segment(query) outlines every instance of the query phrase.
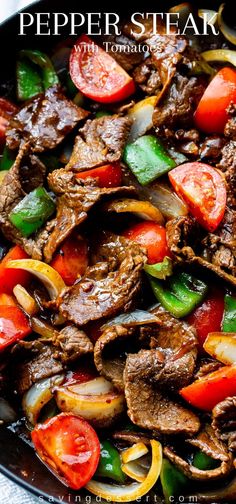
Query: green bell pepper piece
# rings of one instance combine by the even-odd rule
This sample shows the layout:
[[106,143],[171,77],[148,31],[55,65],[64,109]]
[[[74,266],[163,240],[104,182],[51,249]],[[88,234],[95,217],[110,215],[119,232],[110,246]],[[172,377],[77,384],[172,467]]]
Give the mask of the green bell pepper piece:
[[173,315],[178,318],[186,316],[203,300],[208,290],[207,286],[204,282],[185,272],[181,272],[174,275],[167,281],[163,282],[149,276],[149,280],[154,294],[163,307]]
[[122,472],[121,465],[121,459],[118,451],[112,444],[112,443],[107,440],[100,442],[101,450],[100,459],[97,470],[95,476],[108,478],[120,483],[124,483],[126,478],[124,473]]
[[163,459],[161,471],[160,475],[160,479],[165,500],[166,503],[170,503],[172,500],[172,498],[177,498],[181,495],[182,496],[188,485],[189,481],[187,477],[172,464],[167,459]]
[[13,164],[15,160],[16,156],[15,153],[14,153],[5,146],[3,152],[0,163],[0,171],[7,170],[9,170]]
[[234,297],[229,295],[225,295],[225,307],[223,321],[222,328],[223,332],[236,332],[236,297]]
[[214,459],[206,454],[199,450],[199,451],[196,452],[193,458],[192,465],[197,468],[201,470],[210,470],[215,468],[219,466],[220,464],[220,462],[219,461]]
[[176,166],[176,162],[170,157],[160,141],[154,135],[147,135],[139,138],[133,142],[127,144],[124,150],[124,160],[125,162],[136,177],[142,186],[151,182],[155,179],[163,175]]
[[96,112],[95,116],[96,118],[100,118],[106,116],[110,116],[113,114],[109,111],[103,110],[99,110],[101,111]]
[[170,258],[166,256],[162,262],[151,265],[147,264],[144,267],[144,271],[150,275],[161,280],[165,280],[166,278],[167,277],[172,275],[172,262]]
[[37,69],[25,58],[18,59],[16,72],[17,74],[17,96],[19,101],[25,101],[30,99],[38,94],[43,92],[43,88],[41,76]]
[[29,59],[29,60],[37,66],[41,68],[42,78],[44,89],[46,89],[59,83],[59,80],[56,72],[53,66],[51,61],[47,55],[40,51],[36,50],[21,50],[20,53],[20,57]]
[[38,230],[55,211],[55,204],[50,196],[43,187],[39,187],[34,190],[25,196],[14,208],[9,215],[9,219],[14,226],[22,233],[22,235],[27,237]]

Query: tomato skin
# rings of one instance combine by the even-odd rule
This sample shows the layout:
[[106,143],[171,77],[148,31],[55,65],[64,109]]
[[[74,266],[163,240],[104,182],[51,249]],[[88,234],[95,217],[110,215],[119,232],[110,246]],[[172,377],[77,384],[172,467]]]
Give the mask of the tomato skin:
[[23,249],[17,245],[12,248],[9,251],[3,259],[0,264],[0,291],[8,294],[12,294],[13,289],[15,285],[19,284],[23,286],[26,286],[30,278],[30,274],[27,272],[22,270],[6,268],[6,264],[11,260],[20,259],[24,259],[29,257]]
[[122,171],[121,167],[119,163],[113,163],[115,164],[110,164],[78,173],[75,177],[79,179],[96,178],[98,182],[98,186],[102,188],[102,187],[106,188],[113,187],[119,187],[122,182]]
[[215,405],[223,400],[227,397],[236,395],[236,365],[231,366],[226,366],[216,371],[202,377],[186,387],[182,388],[179,392],[182,397],[193,406],[205,411],[211,411]]
[[199,344],[199,348],[203,353],[203,345],[207,336],[211,332],[220,332],[224,311],[224,294],[220,291],[216,290],[213,292],[211,292],[201,305],[196,308],[188,317],[187,320],[190,325],[193,325],[196,330],[198,338]]
[[85,486],[95,473],[99,462],[100,454],[100,444],[96,433],[87,421],[70,413],[62,413],[41,424],[36,425],[31,435],[35,448],[40,458],[63,483],[73,489],[77,490]]
[[185,202],[188,205],[190,213],[194,216],[198,223],[208,231],[214,232],[224,217],[227,196],[225,180],[223,174],[214,168],[206,164],[198,162],[186,163],[175,168],[168,174],[170,181],[176,192]]
[[59,273],[67,285],[73,285],[78,277],[83,275],[87,267],[88,263],[88,249],[86,241],[80,237],[72,236],[67,238],[56,253],[50,265]]
[[227,67],[223,67],[212,80],[205,91],[199,103],[194,116],[195,125],[200,129],[206,133],[223,133],[225,125],[229,117],[226,111],[231,102],[236,103],[236,72],[234,69]]
[[107,53],[103,49],[97,45],[86,35],[81,35],[77,41],[71,52],[69,65],[71,78],[77,88],[87,97],[102,103],[111,103],[120,101],[126,98],[135,92],[135,86],[134,81],[120,65]]
[[146,247],[148,260],[148,264],[154,264],[160,262],[162,262],[165,256],[171,256],[167,243],[166,236],[166,231],[164,227],[151,221],[143,221],[131,227],[122,234],[127,238],[137,242],[145,247]]
[[15,306],[7,305],[0,305],[0,350],[3,350],[17,340],[22,339],[26,336],[31,333],[31,328],[29,322],[27,318],[24,314],[19,307]]

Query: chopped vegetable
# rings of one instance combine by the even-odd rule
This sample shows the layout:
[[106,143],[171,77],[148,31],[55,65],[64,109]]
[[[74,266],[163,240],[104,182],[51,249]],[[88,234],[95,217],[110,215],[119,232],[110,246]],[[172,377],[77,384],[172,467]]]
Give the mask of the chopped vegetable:
[[219,460],[214,459],[208,455],[199,450],[199,451],[196,452],[193,458],[192,465],[200,470],[211,470],[216,468],[219,464]]
[[143,221],[139,223],[132,226],[123,233],[125,237],[142,245],[146,248],[148,260],[148,264],[153,264],[164,261],[165,256],[170,256],[170,252],[168,248],[166,237],[166,231],[164,227],[154,222]]
[[166,459],[163,459],[160,477],[162,488],[165,499],[166,504],[170,502],[174,497],[178,498],[179,496],[184,494],[188,485],[189,481],[184,474]]
[[108,478],[115,481],[119,483],[124,483],[126,478],[124,473],[122,472],[121,465],[121,459],[118,451],[110,441],[107,440],[100,442],[101,451],[100,455],[100,459],[97,470],[94,477],[103,477]]
[[38,312],[39,308],[35,300],[34,299],[27,291],[22,285],[18,284],[13,288],[13,292],[15,296],[17,301],[19,304],[27,314],[31,316],[36,314]]
[[161,280],[165,280],[167,276],[171,276],[173,272],[172,267],[172,262],[170,258],[169,257],[165,257],[163,261],[159,263],[150,265],[145,263],[144,267],[144,271],[150,275]]
[[42,409],[53,397],[52,393],[52,389],[54,386],[59,384],[63,381],[64,377],[63,375],[57,375],[50,378],[43,379],[32,385],[28,391],[24,395],[22,401],[22,407],[25,414],[29,422],[34,426],[37,422]]
[[236,395],[236,364],[231,366],[225,366],[218,370],[209,374],[205,375],[186,387],[182,388],[179,392],[182,397],[193,406],[206,411],[211,411],[217,403],[223,401],[227,397]]
[[99,482],[92,479],[86,486],[87,490],[88,490],[93,494],[103,499],[106,499],[111,502],[131,502],[140,499],[144,495],[148,493],[155,484],[159,477],[161,469],[162,463],[162,448],[160,443],[155,440],[151,440],[152,456],[152,461],[150,469],[145,480],[141,483],[134,482],[128,485],[124,485],[120,486]]
[[18,98],[21,100],[26,100],[34,96],[52,86],[60,83],[56,72],[48,56],[43,52],[36,50],[24,50],[26,49],[20,51],[17,69],[17,80]]
[[67,285],[73,285],[77,278],[83,275],[88,265],[88,248],[86,240],[79,236],[73,235],[66,239],[60,247],[54,256],[51,262],[51,266],[58,272],[66,284]]
[[3,306],[17,306],[17,304],[15,300],[12,295],[11,295],[4,293],[0,293],[0,305]]
[[27,237],[38,230],[47,220],[55,211],[55,203],[43,187],[39,187],[34,190],[25,196],[13,209],[9,215],[9,219],[14,226],[20,231],[22,235]]
[[136,460],[145,455],[148,453],[148,449],[146,445],[142,442],[138,442],[122,452],[121,456],[122,458],[122,462],[125,464],[132,461]]
[[54,392],[56,401],[59,409],[62,411],[72,412],[90,421],[95,427],[107,427],[113,424],[124,410],[125,404],[124,394],[115,391],[113,386],[111,390],[104,392],[97,391],[97,382],[95,378],[92,382],[91,390],[88,391],[88,386],[89,382],[86,382],[86,388],[84,393],[82,385],[78,386],[76,385],[68,387],[57,387]]
[[107,103],[117,102],[126,98],[135,92],[135,85],[133,80],[119,64],[106,52],[96,44],[86,35],[81,35],[74,46],[71,53],[70,60],[70,72],[71,78],[77,88],[86,96],[98,102]]
[[[36,276],[44,285],[52,299],[58,297],[65,288],[66,286],[64,282],[59,273],[55,270],[49,265],[37,260],[29,259],[10,260],[6,265],[6,268],[17,269],[21,269],[30,273]],[[17,283],[22,283],[18,281]]]
[[225,308],[223,320],[222,329],[225,332],[236,332],[236,297],[228,295],[225,295]]
[[223,133],[225,125],[228,119],[227,109],[230,103],[236,103],[236,70],[228,67],[223,67],[212,80],[206,89],[197,107],[194,117],[196,127],[205,132],[206,133]]
[[155,179],[163,175],[176,166],[175,162],[167,153],[160,141],[154,135],[147,135],[139,138],[135,141],[126,145],[124,152],[124,160],[133,173],[137,178],[141,185],[145,185],[151,182]]
[[224,310],[224,295],[220,290],[214,289],[214,291],[209,293],[209,294],[202,304],[195,309],[189,316],[187,320],[190,325],[193,325],[196,330],[198,338],[199,344],[201,351],[206,338],[210,332],[217,332],[221,330],[221,326]]
[[0,306],[0,349],[1,351],[14,342],[18,340],[22,339],[26,336],[31,333],[31,328],[29,322],[27,318],[21,310],[16,306],[8,306]]
[[231,333],[213,332],[208,335],[204,344],[204,348],[206,352],[219,361],[227,365],[236,363],[236,332]]
[[38,454],[41,459],[49,468],[58,479],[71,488],[77,490],[84,486],[93,476],[98,466],[100,454],[100,444],[96,433],[92,427],[83,419],[71,414],[66,414],[62,413],[48,420],[42,424],[37,425],[31,434],[33,443]]
[[226,205],[226,186],[224,177],[222,173],[211,166],[198,162],[184,164],[174,169],[169,175],[170,181],[178,195],[182,197],[188,206],[191,213],[202,226],[210,232],[214,232],[218,227],[224,216]]
[[129,138],[129,142],[133,142],[139,137],[145,134],[148,130],[152,128],[153,124],[152,118],[154,110],[157,100],[157,96],[150,96],[135,104],[132,108],[129,109],[128,113],[129,117],[133,122],[130,131]]
[[185,272],[175,273],[167,282],[160,281],[153,277],[149,277],[150,283],[155,296],[165,309],[177,318],[186,316],[203,300],[207,292],[207,286],[204,282]]
[[123,472],[132,479],[133,479],[138,482],[144,482],[147,476],[147,469],[146,469],[140,465],[138,461],[132,461],[134,462],[129,462],[121,466]]
[[127,326],[132,326],[136,325],[149,324],[158,322],[158,320],[156,316],[151,313],[147,311],[137,309],[132,312],[119,315],[111,320],[109,320],[102,325],[101,329],[103,329],[108,326],[122,325]]
[[236,51],[227,49],[214,49],[212,50],[205,51],[202,53],[202,57],[208,62],[218,62],[229,63],[235,66],[236,66]]
[[0,292],[4,292],[10,294],[12,294],[14,288],[16,284],[20,284],[24,286],[24,288],[28,284],[30,277],[29,273],[19,269],[8,269],[8,263],[13,260],[24,259],[28,258],[28,256],[24,250],[19,246],[17,245],[12,248],[9,251],[3,259],[0,264]]
[[153,205],[148,201],[143,201],[132,199],[122,198],[124,199],[115,200],[108,202],[103,205],[103,209],[109,212],[123,213],[128,212],[132,212],[137,214],[140,218],[150,220],[155,222],[159,224],[164,224],[164,220],[162,215],[160,211]]
[[234,18],[232,21],[232,26],[229,26],[224,19],[225,3],[222,3],[219,8],[218,15],[218,22],[220,30],[228,41],[235,45],[236,45],[236,32],[234,22]]
[[96,179],[99,187],[117,187],[121,185],[122,179],[122,172],[121,167],[119,163],[114,163],[81,172],[79,172],[76,176],[77,179],[86,179],[90,177]]
[[58,330],[51,325],[44,321],[36,317],[32,317],[31,320],[31,326],[33,331],[41,336],[45,339],[55,339],[56,336],[60,336]]
[[10,169],[13,164],[15,160],[15,153],[10,150],[5,146],[3,152],[2,157],[0,161],[0,171],[2,171],[6,172]]

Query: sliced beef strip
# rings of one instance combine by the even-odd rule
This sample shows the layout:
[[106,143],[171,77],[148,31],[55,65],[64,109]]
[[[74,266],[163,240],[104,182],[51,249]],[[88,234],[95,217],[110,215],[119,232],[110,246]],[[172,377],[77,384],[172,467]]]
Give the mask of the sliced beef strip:
[[[120,35],[112,35],[106,36],[105,42],[107,43],[108,53],[116,60],[118,64],[128,72],[138,65],[144,58],[144,52],[140,51],[137,43],[126,36],[122,34]],[[112,45],[116,47],[116,51],[111,49]]]
[[20,110],[11,120],[6,133],[6,138],[7,146],[11,149],[17,149],[20,145],[22,141],[29,141],[33,152],[42,152],[46,150],[55,148],[76,125],[78,122],[86,118],[90,113],[77,106],[70,100],[65,97],[58,85],[47,89],[44,94],[41,94],[34,98],[24,106]]
[[132,123],[128,117],[119,117],[117,114],[112,116],[105,116],[92,120],[88,120],[83,128],[79,130],[79,134],[76,138],[74,148],[69,162],[66,166],[66,170],[80,171],[91,168],[100,166],[107,163],[119,161],[121,159],[123,151],[129,132]]
[[199,153],[201,161],[210,161],[215,163],[219,161],[221,157],[222,153],[222,150],[225,144],[226,140],[221,136],[215,134],[208,137],[204,139],[200,146]]
[[[118,263],[115,270],[111,270],[111,264],[108,257],[106,262],[100,262],[93,266],[88,267],[83,278],[65,292],[63,296],[57,300],[60,312],[64,317],[79,325],[83,325],[92,320],[97,320],[101,318],[115,315],[122,310],[126,311],[130,308],[140,289],[141,285],[141,272],[146,259],[145,253],[140,246],[121,237],[117,238],[111,237],[111,240],[116,242],[115,252],[118,259]],[[126,257],[119,262],[122,256],[121,251],[126,247]]]
[[169,435],[182,434],[192,435],[198,431],[200,427],[200,422],[197,416],[192,412],[167,395],[167,391],[163,392],[159,389],[157,383],[153,383],[150,379],[153,373],[153,366],[156,373],[163,368],[163,363],[158,357],[158,353],[154,350],[142,350],[137,354],[129,354],[127,358],[124,374],[125,388],[125,393],[128,409],[128,414],[132,422],[142,428],[151,430],[155,432]]
[[[209,234],[204,236],[204,232],[192,217],[181,217],[169,221],[166,226],[167,232],[167,237],[168,245],[175,258],[179,262],[184,262],[202,267],[217,275],[235,286],[236,282],[235,274],[236,270],[236,263],[234,245],[231,232],[227,233],[231,241],[222,240],[220,235]],[[232,223],[227,224],[227,219],[231,214],[227,212],[221,227],[219,228],[218,233],[223,232],[225,234],[229,225],[229,231],[234,222],[234,218]]]
[[138,432],[127,430],[123,430],[121,431],[115,431],[112,435],[112,436],[115,440],[130,444],[131,445],[141,442],[145,444],[145,445],[149,445],[150,443],[151,434],[149,434],[146,432]]
[[66,363],[75,361],[82,356],[93,352],[93,345],[89,338],[85,332],[72,325],[69,325],[62,329],[52,342],[53,346],[58,349],[58,356],[62,363]]
[[214,469],[202,470],[197,468],[177,454],[178,451],[169,446],[164,446],[164,455],[186,475],[190,479],[204,481],[214,480],[228,476],[233,469],[232,456],[227,450],[226,446],[216,438],[214,431],[210,426],[205,426],[203,430],[202,429],[195,439],[195,437],[187,441],[192,445],[196,447],[214,459],[220,461],[220,465]]
[[133,74],[134,81],[137,83],[144,93],[151,95],[157,94],[161,91],[162,87],[162,83],[160,75],[151,57],[146,59],[139,65],[134,69]]
[[215,430],[217,437],[228,445],[229,450],[234,453],[234,463],[236,468],[236,396],[232,396],[227,398],[221,402],[216,405],[213,409],[212,414],[212,426]]
[[224,135],[232,140],[236,141],[236,105],[232,102],[229,106],[227,110],[227,112],[229,116],[229,118],[225,126],[224,131]]

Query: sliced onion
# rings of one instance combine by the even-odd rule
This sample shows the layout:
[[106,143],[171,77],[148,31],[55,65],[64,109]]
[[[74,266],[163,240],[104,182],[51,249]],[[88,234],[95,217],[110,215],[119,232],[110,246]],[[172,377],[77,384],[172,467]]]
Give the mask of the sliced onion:
[[174,218],[186,215],[188,214],[188,210],[187,206],[167,185],[155,182],[148,188],[146,188],[147,197],[151,201],[153,205],[157,206],[163,215],[167,218]]
[[131,108],[129,110],[128,114],[129,118],[133,121],[130,132],[128,140],[129,142],[133,142],[135,140],[139,137],[145,134],[148,130],[152,128],[153,124],[152,116],[153,117],[154,108],[157,102],[157,96],[150,96],[137,103]]
[[64,375],[57,375],[48,379],[43,379],[33,385],[24,395],[22,401],[22,407],[28,420],[32,425],[36,424],[41,411],[44,405],[48,403],[53,397],[52,392],[52,388],[57,385],[61,384],[64,379]]
[[215,25],[217,21],[218,14],[217,11],[212,10],[208,9],[199,9],[198,12],[198,16],[202,19],[206,19],[208,24],[210,23],[211,24]]
[[13,422],[15,421],[17,416],[16,413],[12,407],[6,399],[2,398],[0,398],[0,421],[7,422]]
[[41,261],[30,259],[19,259],[17,260],[13,260],[8,262],[6,266],[7,268],[16,269],[22,269],[31,273],[39,279],[43,283],[45,287],[48,291],[51,299],[58,297],[66,287],[65,283],[60,275],[57,271],[47,264]]
[[87,395],[96,395],[105,394],[110,392],[114,390],[112,383],[107,380],[103,377],[99,377],[92,380],[82,383],[67,387],[69,388],[67,389],[78,394]]
[[110,502],[131,502],[139,499],[150,491],[155,484],[159,477],[161,469],[162,461],[162,447],[160,443],[155,440],[151,440],[152,454],[152,461],[150,469],[145,480],[141,483],[132,483],[128,485],[119,486],[117,485],[113,485],[92,480],[86,485],[86,489],[90,491],[93,494],[101,498],[106,499]]
[[31,327],[34,332],[38,334],[44,338],[49,339],[53,339],[59,335],[59,331],[58,331],[55,329],[49,324],[48,324],[40,319],[35,317],[34,316],[31,320]]
[[147,470],[144,469],[138,462],[134,461],[127,463],[122,465],[121,467],[123,472],[132,479],[136,480],[134,481],[142,482],[146,479],[147,475]]
[[122,213],[129,212],[136,213],[140,218],[157,222],[159,224],[164,224],[164,219],[160,211],[148,201],[143,201],[132,199],[125,198],[117,200],[111,201],[103,205],[103,207],[106,211],[111,212]]
[[209,333],[203,345],[206,352],[216,359],[225,364],[230,365],[236,363],[236,333],[230,333],[217,332],[213,333]]
[[[220,30],[227,40],[231,42],[232,44],[236,45],[236,31],[234,27],[229,27],[231,26],[227,25],[223,18],[223,14],[225,6],[225,3],[222,3],[219,8],[218,15],[218,23]],[[234,18],[232,18],[232,22],[234,22]],[[234,16],[234,11],[233,14]]]
[[33,297],[29,294],[25,288],[19,284],[18,284],[14,287],[13,292],[17,300],[17,301],[27,314],[31,316],[36,314],[38,312],[39,308]]
[[122,325],[127,326],[138,325],[154,323],[158,323],[158,318],[154,315],[153,314],[148,312],[149,311],[139,310],[137,309],[132,312],[119,315],[111,320],[106,322],[101,328],[102,330],[108,326]]
[[202,57],[208,62],[225,62],[230,63],[235,66],[236,66],[236,51],[232,50],[224,49],[217,49],[213,50],[209,50],[201,53]]
[[132,461],[136,460],[140,458],[148,453],[148,449],[146,445],[142,442],[137,442],[139,443],[136,443],[121,453],[122,462],[125,464]]
[[116,392],[111,392],[103,394],[85,395],[76,393],[64,387],[56,387],[54,390],[54,395],[59,409],[64,412],[71,412],[84,418],[89,421],[96,427],[107,427],[111,426],[125,409],[125,400],[124,395]]

